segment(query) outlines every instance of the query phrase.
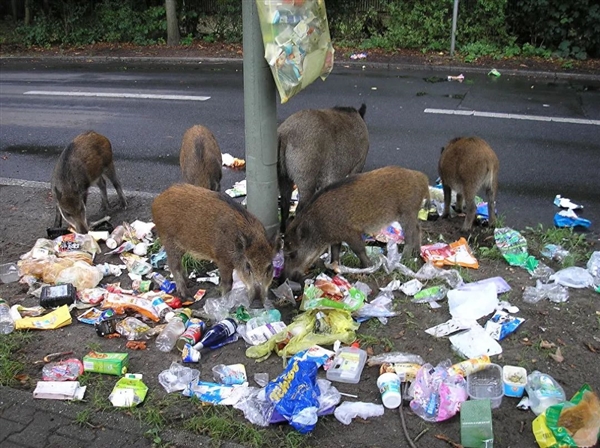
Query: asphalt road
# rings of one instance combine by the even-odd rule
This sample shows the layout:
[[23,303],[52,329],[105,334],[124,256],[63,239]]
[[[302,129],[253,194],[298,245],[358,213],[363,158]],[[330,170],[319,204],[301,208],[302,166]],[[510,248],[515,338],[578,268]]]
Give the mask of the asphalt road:
[[[592,230],[597,231],[600,219],[600,81],[588,79],[567,80],[504,75],[498,78],[481,73],[465,73],[466,82],[435,82],[430,78],[457,74],[443,71],[349,67],[339,64],[325,82],[318,80],[286,104],[277,106],[278,123],[299,109],[367,104],[366,120],[369,129],[371,146],[365,170],[393,164],[423,171],[433,184],[437,177],[437,164],[441,147],[451,138],[463,135],[477,135],[488,141],[500,159],[500,189],[497,206],[505,224],[517,228],[542,224],[549,227],[557,210],[552,203],[557,193],[585,206],[582,216],[592,221]],[[222,151],[244,158],[244,120],[242,62],[181,64],[27,62],[4,59],[0,63],[0,177],[44,181],[49,181],[57,155],[76,134],[91,128],[112,140],[118,174],[126,189],[158,193],[180,179],[178,157],[181,138],[186,129],[195,124],[202,124],[214,131]],[[32,91],[121,93],[206,96],[211,98],[204,101],[126,98],[109,98],[24,94]],[[243,172],[224,170],[223,189],[245,177]]]

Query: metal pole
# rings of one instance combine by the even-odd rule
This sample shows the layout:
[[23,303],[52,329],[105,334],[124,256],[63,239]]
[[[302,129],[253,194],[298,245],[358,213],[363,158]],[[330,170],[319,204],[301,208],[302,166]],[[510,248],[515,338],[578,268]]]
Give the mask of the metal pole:
[[242,4],[243,22],[243,66],[244,88],[245,146],[247,189],[247,209],[263,223],[269,236],[274,235],[279,229],[278,208],[276,96],[275,85],[270,69],[264,57],[264,50],[256,2],[252,0],[243,0]]
[[459,0],[454,0],[453,15],[452,23],[451,44],[450,55],[454,57],[455,45],[455,37],[457,25],[457,21],[458,9]]

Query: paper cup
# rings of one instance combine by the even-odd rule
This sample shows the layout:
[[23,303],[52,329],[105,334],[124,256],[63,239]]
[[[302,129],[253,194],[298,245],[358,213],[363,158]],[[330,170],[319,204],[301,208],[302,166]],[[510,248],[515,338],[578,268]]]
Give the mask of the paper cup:
[[399,407],[401,403],[401,396],[400,389],[401,383],[397,374],[388,372],[381,374],[376,382],[381,394],[383,405],[389,409],[394,409]]

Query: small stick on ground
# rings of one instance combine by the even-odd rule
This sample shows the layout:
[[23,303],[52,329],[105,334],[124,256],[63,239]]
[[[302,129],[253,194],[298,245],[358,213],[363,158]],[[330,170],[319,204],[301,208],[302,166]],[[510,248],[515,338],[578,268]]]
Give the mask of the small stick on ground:
[[446,435],[442,434],[436,434],[435,436],[437,439],[442,440],[446,442],[454,448],[464,448],[462,445],[455,442],[448,438]]
[[426,428],[423,430],[415,437],[414,442],[416,443],[429,429],[430,428]]
[[524,421],[522,421],[520,422],[521,426],[520,424],[520,429],[519,433],[522,434],[524,430],[525,424],[526,422]]

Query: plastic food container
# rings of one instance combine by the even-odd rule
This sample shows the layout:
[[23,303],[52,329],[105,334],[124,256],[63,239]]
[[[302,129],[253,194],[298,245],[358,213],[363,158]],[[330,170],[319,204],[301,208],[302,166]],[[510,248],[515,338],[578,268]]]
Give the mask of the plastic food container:
[[500,406],[504,394],[502,368],[496,364],[489,364],[486,368],[468,375],[467,380],[467,391],[470,398],[474,400],[481,399],[490,399],[492,410]]
[[19,269],[15,263],[0,264],[0,281],[3,283],[9,283],[13,282],[18,281],[20,277],[19,274]]
[[504,365],[503,370],[504,396],[521,398],[525,390],[525,386],[527,385],[527,372],[525,368],[509,365]]

